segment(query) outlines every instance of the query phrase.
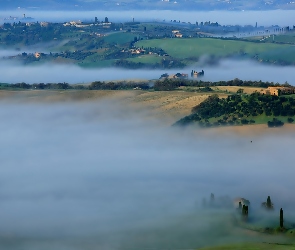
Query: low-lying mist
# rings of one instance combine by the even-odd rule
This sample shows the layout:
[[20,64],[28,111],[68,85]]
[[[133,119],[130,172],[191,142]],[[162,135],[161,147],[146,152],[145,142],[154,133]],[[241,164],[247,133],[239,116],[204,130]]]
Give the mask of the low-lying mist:
[[294,143],[294,134],[243,136],[219,133],[214,130],[185,129],[169,127],[159,121],[146,119],[146,111],[136,110],[126,107],[115,101],[86,104],[23,104],[1,103],[0,115],[1,119],[0,126],[1,135],[0,148],[1,167],[0,174],[0,248],[5,249],[161,249],[192,249],[206,245],[245,241],[268,241],[267,236],[245,236],[241,229],[234,228],[228,210],[210,211],[202,210],[202,199],[212,192],[217,196],[244,197],[251,201],[251,210],[259,209],[261,203],[270,195],[275,206],[276,214],[281,206],[285,210],[285,218],[291,220],[295,217],[294,171],[292,158]]
[[74,65],[54,64],[42,64],[33,66],[29,65],[24,66],[24,65],[0,61],[0,68],[1,82],[14,83],[24,82],[29,83],[49,83],[65,82],[72,83],[88,83],[94,81],[128,80],[141,79],[149,80],[150,79],[158,79],[163,73],[174,74],[178,72],[190,74],[192,69],[199,71],[204,70],[206,75],[201,80],[212,81],[231,80],[235,78],[245,80],[277,82],[282,84],[287,81],[289,84],[294,85],[295,73],[294,66],[276,66],[263,64],[247,60],[222,60],[216,65],[209,66],[203,63],[202,59],[194,66],[188,67],[184,69],[171,69],[155,70],[147,69],[131,70],[119,68],[82,68]]

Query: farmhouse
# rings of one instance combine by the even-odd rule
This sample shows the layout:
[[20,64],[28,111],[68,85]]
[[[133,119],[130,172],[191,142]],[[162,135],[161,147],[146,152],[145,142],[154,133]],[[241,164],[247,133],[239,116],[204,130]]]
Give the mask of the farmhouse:
[[294,94],[295,92],[295,88],[293,87],[268,87],[264,92],[264,94],[278,96],[284,94]]
[[187,79],[188,78],[188,74],[182,73],[176,73],[178,74],[169,75],[168,78],[171,79]]
[[233,204],[234,202],[234,206],[235,208],[239,208],[239,204],[241,204],[241,206],[245,205],[248,206],[250,205],[250,201],[244,198],[239,198],[241,197],[234,199]]
[[37,52],[34,54],[35,58],[37,58],[37,59],[41,57],[41,53]]
[[49,25],[49,23],[47,22],[40,22],[40,26],[43,27],[48,27]]
[[181,31],[178,30],[172,30],[172,35],[173,33],[174,37],[181,38],[184,36],[179,32]]
[[192,70],[191,73],[191,77],[196,78],[202,76],[204,76],[204,70],[203,70],[200,72],[198,72],[194,70]]

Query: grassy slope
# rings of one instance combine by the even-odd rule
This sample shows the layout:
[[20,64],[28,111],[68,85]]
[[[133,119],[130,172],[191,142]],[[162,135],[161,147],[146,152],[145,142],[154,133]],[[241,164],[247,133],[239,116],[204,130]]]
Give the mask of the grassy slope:
[[[274,37],[275,42],[280,43],[286,43],[295,44],[295,33],[290,34],[278,35]],[[268,38],[264,40],[267,42],[271,42],[273,41],[273,37],[271,36]]]
[[128,61],[131,61],[137,63],[142,62],[140,63],[151,64],[160,63],[161,61],[161,57],[160,57],[156,55],[141,55],[141,56],[133,58],[129,58]]
[[208,55],[225,56],[240,53],[241,50],[249,55],[247,56],[261,55],[261,59],[268,59],[271,61],[279,60],[283,60],[291,63],[294,61],[295,53],[295,47],[291,45],[280,44],[264,43],[256,43],[234,40],[224,40],[208,38],[190,38],[178,39],[157,39],[140,41],[135,45],[146,47],[158,47],[163,49],[170,55],[176,58],[181,59],[196,57],[199,57],[203,55]]
[[86,58],[86,59],[78,63],[79,66],[86,68],[90,68],[97,67],[101,68],[108,67],[112,67],[115,61],[116,61],[115,59],[105,60],[99,60],[95,59],[91,60],[90,58]]
[[105,42],[110,44],[113,43],[121,45],[128,43],[129,43],[134,40],[134,37],[137,36],[131,33],[121,32],[120,33],[116,33],[108,35],[105,38],[104,36],[104,40]]
[[[107,49],[103,48],[104,49],[94,49],[95,54],[92,55],[85,58],[85,59],[78,62],[78,65],[84,67],[109,67],[113,66],[113,65],[116,60],[116,59],[101,60],[99,57],[104,54]],[[98,38],[96,39],[100,40],[104,40],[105,43],[110,44],[116,44],[120,47],[124,45],[128,45],[134,38],[134,34],[122,32],[116,32],[118,33],[113,33],[104,37]],[[84,39],[80,40],[77,40],[73,42],[68,43],[60,48],[58,50],[63,51],[68,50],[73,51],[77,49],[86,50],[87,52],[87,45],[89,41],[89,39]],[[143,61],[139,60],[134,60],[135,62],[152,63],[154,62],[146,62],[143,58]]]
[[247,40],[252,41],[259,41],[263,39],[264,39],[264,42],[273,43],[273,38],[276,43],[278,43],[295,44],[295,31],[291,30],[293,31],[286,32],[288,33],[273,35],[275,36],[271,35],[267,36],[266,35],[253,37],[246,38]]
[[277,244],[259,243],[254,243],[252,244],[248,243],[244,243],[246,244],[231,245],[216,247],[216,246],[214,247],[202,248],[199,250],[293,250],[295,249],[295,245],[289,245]]

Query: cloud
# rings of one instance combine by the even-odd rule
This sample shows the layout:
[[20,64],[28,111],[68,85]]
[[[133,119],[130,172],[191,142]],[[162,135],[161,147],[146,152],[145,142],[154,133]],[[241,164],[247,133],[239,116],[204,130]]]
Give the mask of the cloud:
[[87,104],[9,104],[2,102],[0,113],[1,120],[0,127],[1,134],[0,149],[1,166],[0,173],[0,234],[2,238],[0,245],[9,249],[31,249],[35,246],[44,249],[52,244],[61,249],[81,249],[84,243],[91,249],[152,248],[194,248],[208,244],[263,239],[259,237],[247,237],[242,232],[237,233],[230,221],[230,213],[226,210],[219,213],[201,210],[202,199],[209,196],[212,191],[217,197],[227,195],[231,197],[241,196],[250,199],[252,208],[257,209],[267,196],[271,195],[277,213],[280,207],[284,207],[289,218],[294,217],[293,166],[289,156],[292,155],[293,137],[289,134],[263,135],[253,138],[194,129],[183,130],[165,126],[157,121],[144,119],[145,112],[128,108],[119,103],[110,101]]

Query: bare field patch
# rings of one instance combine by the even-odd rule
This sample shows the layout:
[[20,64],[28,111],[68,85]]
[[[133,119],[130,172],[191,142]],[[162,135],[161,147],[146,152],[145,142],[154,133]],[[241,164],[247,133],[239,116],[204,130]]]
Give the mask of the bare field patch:
[[174,122],[182,117],[190,114],[193,107],[199,104],[207,98],[209,94],[178,91],[159,91],[155,92],[146,92],[136,96],[132,101],[132,104],[138,105],[138,104],[143,106],[147,108],[155,117],[170,120],[170,122]]
[[104,90],[90,90],[92,91],[84,90],[39,90],[17,91],[10,91],[4,90],[0,92],[0,100],[12,102],[28,102],[32,103],[37,102],[45,103],[66,102],[85,102],[108,101],[119,102],[128,106],[146,111],[148,116],[171,123],[173,123],[184,116],[189,115],[191,112],[192,107],[196,106],[206,99],[210,94],[206,94],[180,91],[160,91],[154,92],[138,90],[124,90],[120,91]]
[[[26,90],[16,91],[2,90],[0,93],[0,101],[12,103],[56,103],[87,102],[93,102],[106,101],[128,107],[137,112],[144,112],[144,117],[147,119],[155,119],[169,126],[185,116],[191,114],[191,109],[205,100],[211,93],[202,93],[179,91],[154,91],[132,90],[118,90],[114,91],[110,90],[39,90]],[[268,128],[266,124],[257,124],[259,125],[227,126],[207,129],[203,132],[222,134],[237,134],[241,136],[255,136],[263,133],[276,133],[295,132],[295,125],[291,124],[286,124],[280,128]],[[222,87],[232,91],[240,88],[239,87],[228,87]],[[253,92],[260,88],[243,88]],[[228,94],[219,94],[219,98],[225,98]]]
[[103,100],[109,98],[119,99],[117,100],[128,98],[138,94],[134,91],[115,91],[107,90],[103,91],[87,90],[30,90],[12,91],[4,90],[0,92],[0,100],[4,101],[8,101],[31,102],[64,102],[87,101],[96,101]]

